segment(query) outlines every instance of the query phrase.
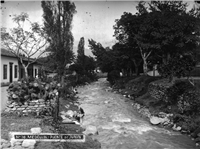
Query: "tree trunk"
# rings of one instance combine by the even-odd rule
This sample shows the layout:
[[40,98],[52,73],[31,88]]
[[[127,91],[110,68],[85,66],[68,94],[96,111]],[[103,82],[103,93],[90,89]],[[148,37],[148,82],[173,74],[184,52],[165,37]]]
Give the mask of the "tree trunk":
[[170,83],[174,84],[175,80],[173,75],[170,75],[169,80]]
[[148,68],[147,67],[147,59],[150,55],[152,51],[151,51],[147,54],[148,53],[143,53],[141,47],[140,50],[141,56],[143,60],[143,71],[144,75],[147,75]]
[[139,66],[136,62],[135,59],[132,59],[133,63],[134,63],[136,76],[139,76]]
[[146,59],[143,59],[143,70],[145,77],[147,74],[147,69],[148,71]]
[[25,78],[28,78],[28,67],[27,66],[23,66],[24,68],[25,74]]

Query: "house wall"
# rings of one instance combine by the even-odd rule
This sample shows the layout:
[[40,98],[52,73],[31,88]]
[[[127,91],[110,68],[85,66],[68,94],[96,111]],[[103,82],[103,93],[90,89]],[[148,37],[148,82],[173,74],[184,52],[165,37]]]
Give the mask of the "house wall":
[[8,95],[7,91],[8,87],[6,86],[2,87],[0,87],[0,111],[1,113],[3,109],[4,110],[6,107],[6,106],[8,99]]
[[150,71],[146,73],[150,76],[159,76],[160,75],[156,69],[155,71]]
[[[10,57],[2,56],[1,57],[1,83],[6,83],[10,82],[10,63],[14,63],[12,65],[12,81],[17,81],[19,77],[19,71],[18,60],[19,59]],[[4,77],[4,65],[7,65],[7,77],[5,80]],[[17,77],[15,77],[15,66],[17,66]]]

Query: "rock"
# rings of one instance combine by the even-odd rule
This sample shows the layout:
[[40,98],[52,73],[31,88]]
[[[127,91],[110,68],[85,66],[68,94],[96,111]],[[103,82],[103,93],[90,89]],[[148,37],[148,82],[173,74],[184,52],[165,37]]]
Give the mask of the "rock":
[[166,117],[167,115],[167,114],[163,112],[159,112],[158,116],[162,118]]
[[181,129],[181,127],[179,125],[177,128],[175,123],[174,126],[171,128],[176,131],[180,131]]
[[85,131],[83,133],[86,135],[93,135],[98,134],[98,130],[97,130],[96,126],[88,125],[90,126],[87,126]]
[[162,119],[158,117],[157,117],[154,116],[150,117],[150,123],[154,125],[160,124],[163,120]]
[[195,142],[200,143],[200,137],[199,137],[195,139]]
[[42,99],[37,100],[40,102],[44,102],[46,100]]
[[65,120],[64,118],[62,122],[65,123],[69,123],[74,122],[68,118],[65,118]]
[[140,109],[140,105],[138,103],[136,107],[138,109]]
[[1,145],[3,143],[7,143],[8,141],[4,139],[1,139]]
[[71,105],[66,104],[65,107],[66,108],[68,109],[70,106]]
[[15,147],[17,145],[21,145],[22,143],[22,141],[18,141],[14,143]]
[[13,108],[15,106],[12,104],[7,106],[10,108]]
[[122,118],[115,118],[111,121],[116,122],[131,122],[131,119],[130,118],[126,118],[120,117]]
[[10,142],[6,142],[1,145],[3,148],[7,148],[11,147],[11,143]]
[[43,130],[39,127],[35,127],[30,129],[31,131],[31,133],[36,134],[43,132],[41,131]]
[[181,132],[183,134],[187,134],[187,131],[182,129]]
[[170,123],[166,121],[166,122],[163,123],[164,126],[169,124]]
[[167,117],[172,117],[174,115],[172,114],[166,114]]
[[19,97],[15,94],[13,94],[12,97],[13,98],[15,99]]
[[36,142],[35,140],[24,140],[22,144],[22,147],[28,147],[33,146],[37,143]]
[[30,102],[29,105],[31,106],[33,106],[37,103],[33,102]]
[[72,110],[68,110],[66,113],[66,115],[71,116],[69,117],[73,117],[74,113]]
[[28,111],[27,110],[23,110],[22,112],[27,113]]
[[110,102],[108,101],[104,101],[104,104],[108,104]]
[[61,111],[60,114],[65,115],[63,116],[67,115],[65,111]]
[[199,143],[194,144],[197,146],[199,146]]
[[21,145],[17,145],[13,147],[15,148],[13,149],[24,149]]
[[12,148],[14,146],[16,142],[17,142],[19,141],[13,138],[12,137],[10,141]]
[[34,149],[36,147],[32,146],[30,146],[26,149]]

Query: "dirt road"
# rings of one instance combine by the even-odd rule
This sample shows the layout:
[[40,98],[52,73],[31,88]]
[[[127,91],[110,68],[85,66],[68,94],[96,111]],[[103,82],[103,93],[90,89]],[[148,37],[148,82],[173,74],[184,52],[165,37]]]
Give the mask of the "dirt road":
[[91,137],[95,138],[101,142],[102,149],[184,149],[196,149],[195,144],[188,136],[180,134],[179,132],[169,131],[163,128],[160,128],[152,125],[147,121],[141,118],[135,110],[134,110],[130,101],[121,95],[106,91],[109,85],[105,79],[99,79],[99,81],[83,87],[79,87],[78,90],[80,99],[79,101],[81,105],[85,112],[85,117],[82,126],[85,127],[89,125],[92,125],[97,127],[99,134]]

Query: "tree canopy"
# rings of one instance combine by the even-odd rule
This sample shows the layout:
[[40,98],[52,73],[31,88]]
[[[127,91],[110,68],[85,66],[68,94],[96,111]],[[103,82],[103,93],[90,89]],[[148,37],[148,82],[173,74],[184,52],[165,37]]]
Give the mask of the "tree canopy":
[[20,61],[25,71],[25,77],[28,77],[28,73],[27,69],[30,64],[35,62],[46,51],[47,39],[47,37],[42,27],[42,26],[35,22],[31,22],[28,14],[23,12],[19,15],[14,15],[13,20],[13,22],[17,24],[17,26],[7,31],[6,28],[1,28],[1,36],[2,46],[14,54]]
[[[127,58],[130,57],[134,60],[134,56],[142,59],[143,63],[143,72],[146,73],[148,69],[148,64],[168,64],[171,59],[177,57],[182,56],[188,53],[195,55],[200,35],[200,8],[193,8],[188,11],[187,8],[187,3],[180,1],[152,1],[148,3],[146,2],[140,1],[137,7],[138,12],[134,15],[125,11],[121,18],[116,20],[116,24],[114,25],[115,33],[114,35],[120,44],[130,48],[130,52],[126,51],[127,55]],[[140,52],[141,57],[137,56]],[[132,52],[134,54],[129,54]],[[177,74],[176,72],[172,74]]]

